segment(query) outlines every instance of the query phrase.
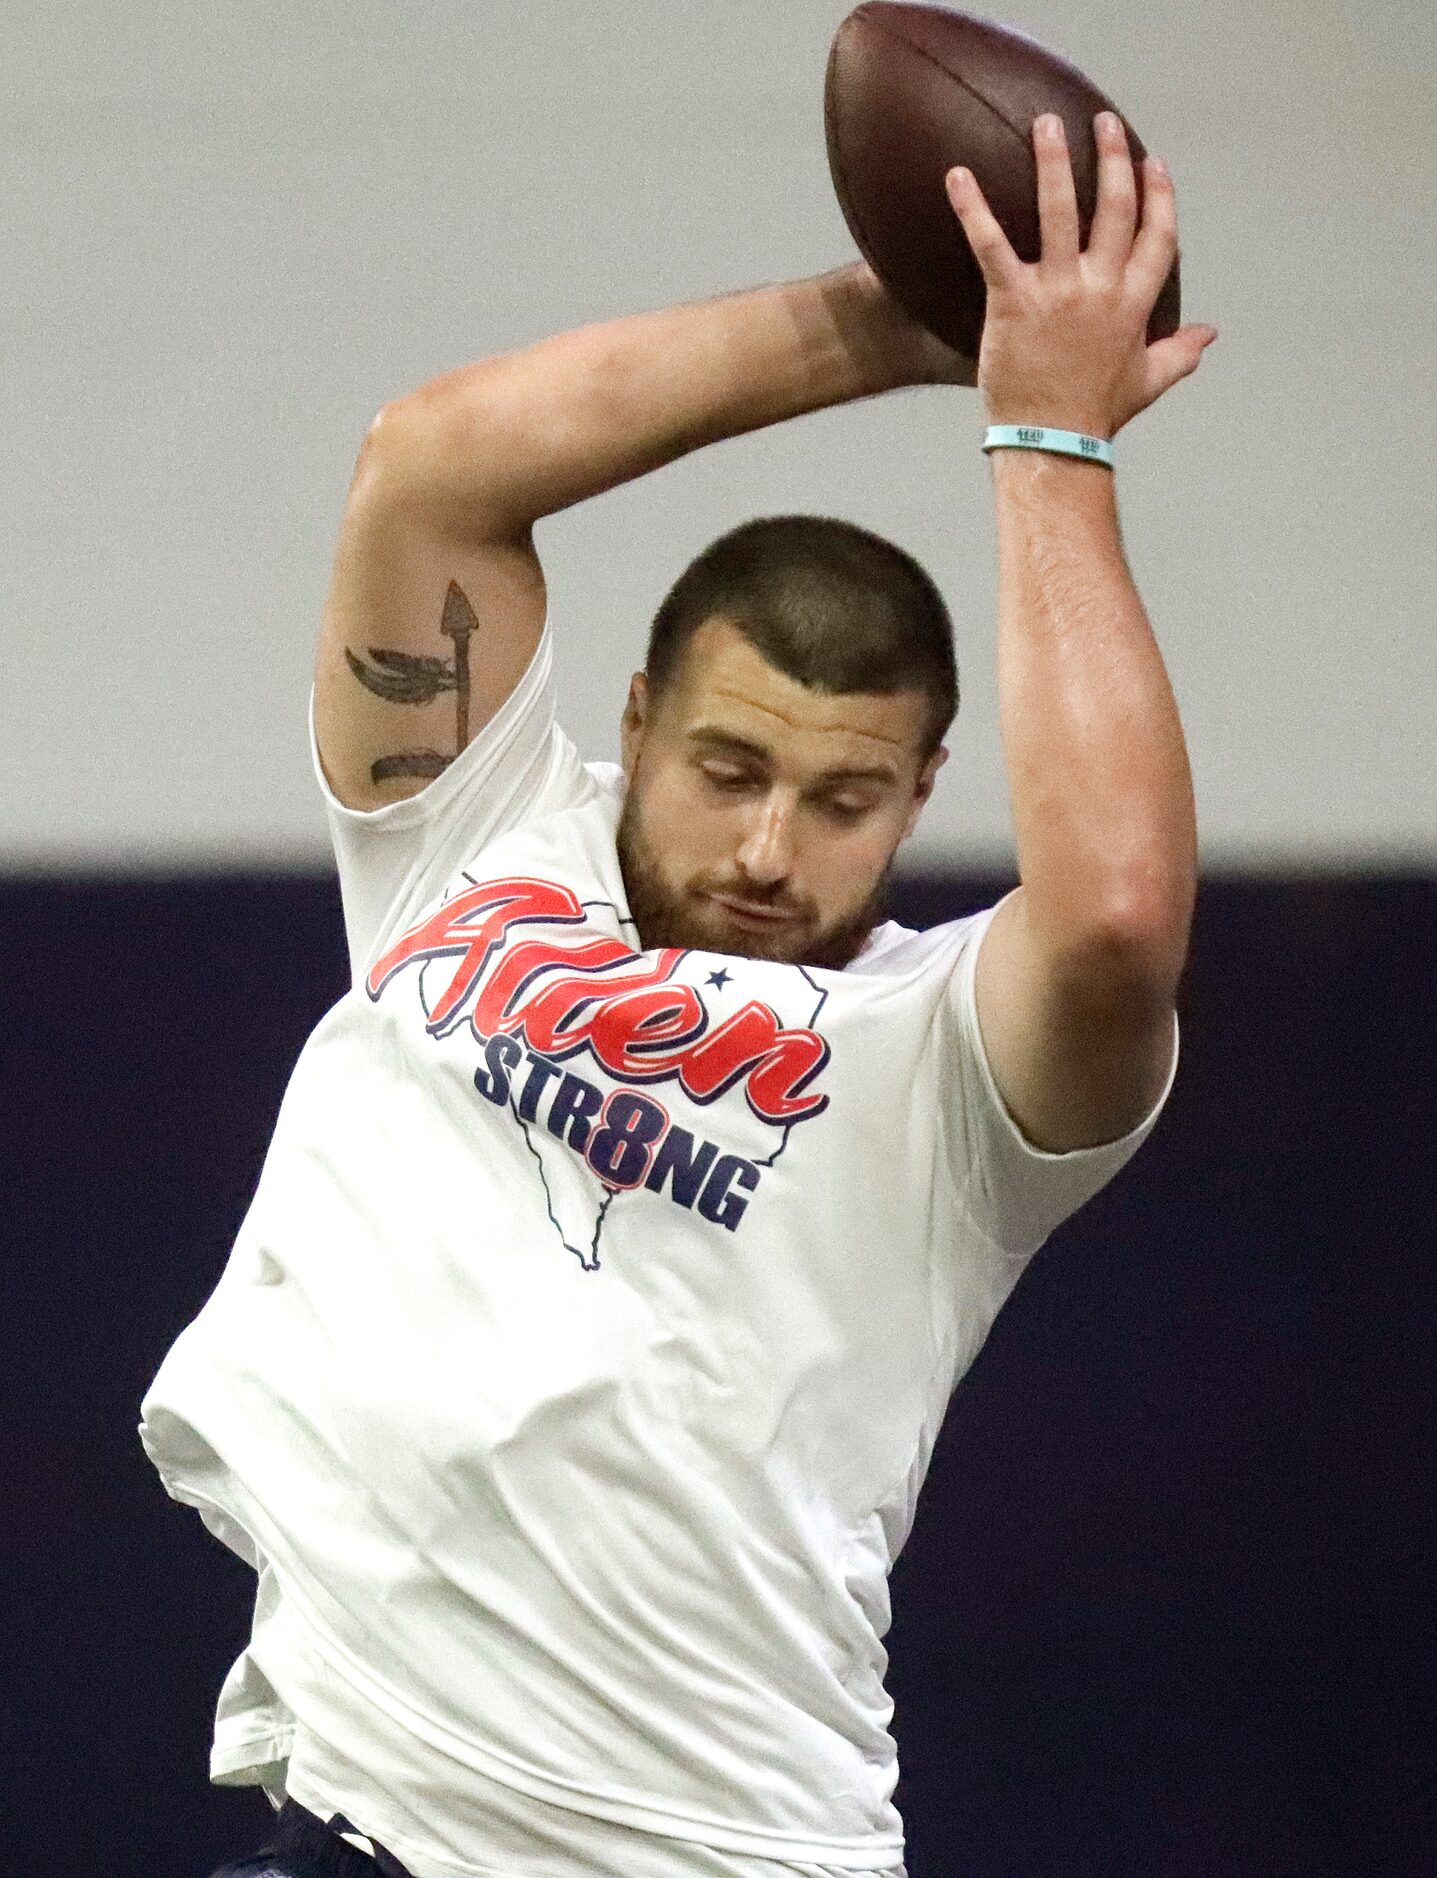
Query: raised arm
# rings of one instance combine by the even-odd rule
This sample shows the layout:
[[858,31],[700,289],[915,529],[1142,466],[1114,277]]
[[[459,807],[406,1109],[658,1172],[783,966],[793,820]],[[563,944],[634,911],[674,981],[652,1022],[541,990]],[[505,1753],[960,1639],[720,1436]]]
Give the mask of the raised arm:
[[[1015,448],[991,453],[998,526],[1000,715],[1022,886],[996,914],[979,954],[976,999],[986,1048],[1004,1100],[1034,1145],[1057,1152],[1115,1139],[1140,1122],[1160,1093],[1171,1060],[1174,998],[1185,960],[1196,882],[1195,810],[1183,732],[1161,655],[1122,552],[1113,472],[1099,463]],[[1194,369],[1216,329],[1195,325],[1149,347],[1146,323],[1176,254],[1176,216],[1168,176],[1149,161],[1142,226],[1138,230],[1135,177],[1120,121],[1099,122],[1100,195],[1087,249],[1080,253],[1072,174],[1059,121],[1035,127],[1043,258],[1027,267],[1017,259],[970,175],[952,172],[948,191],[989,283],[979,381],[990,423],[1054,427],[1106,438]]]
[[698,447],[838,403],[921,382],[971,382],[971,369],[914,325],[861,262],[825,275],[593,325],[447,373],[381,410],[364,442],[346,506],[317,656],[315,712],[320,753],[331,784],[346,805],[367,809],[414,794],[445,767],[504,702],[536,647],[545,616],[547,594],[531,531],[536,520],[661,466]]

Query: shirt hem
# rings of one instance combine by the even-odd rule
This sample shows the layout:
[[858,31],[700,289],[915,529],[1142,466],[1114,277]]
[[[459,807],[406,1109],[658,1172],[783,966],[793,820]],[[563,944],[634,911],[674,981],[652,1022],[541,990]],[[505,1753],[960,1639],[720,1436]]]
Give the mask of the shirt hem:
[[[286,1789],[297,1802],[320,1817],[326,1817],[340,1800],[339,1809],[347,1819],[363,1819],[355,1829],[412,1868],[416,1878],[469,1878],[515,1878],[511,1869],[457,1860],[421,1844],[367,1795],[361,1803],[339,1791],[314,1788],[301,1780]],[[850,1867],[830,1861],[812,1861],[800,1858],[765,1861],[775,1866],[775,1878],[780,1871],[821,1864],[825,1870],[873,1872],[877,1878],[904,1878],[904,1854],[901,1850],[897,1859],[878,1867]],[[727,1850],[706,1845],[705,1849]]]
[[[832,1839],[765,1828],[745,1827],[700,1815],[671,1813],[635,1796],[619,1796],[556,1780],[515,1762],[450,1729],[415,1706],[356,1660],[315,1614],[305,1598],[288,1581],[284,1593],[287,1610],[327,1668],[349,1684],[363,1700],[396,1713],[413,1734],[463,1766],[466,1760],[480,1773],[520,1793],[565,1809],[657,1836],[772,1861],[828,1865],[858,1872],[886,1872],[904,1859],[904,1840],[901,1834]],[[210,1510],[251,1536],[255,1525],[232,1507],[222,1505],[157,1468],[168,1494],[204,1513]],[[224,1784],[245,1784],[235,1778],[234,1749],[223,1750],[229,1776]],[[263,1785],[258,1769],[267,1762],[257,1757],[252,1779]]]

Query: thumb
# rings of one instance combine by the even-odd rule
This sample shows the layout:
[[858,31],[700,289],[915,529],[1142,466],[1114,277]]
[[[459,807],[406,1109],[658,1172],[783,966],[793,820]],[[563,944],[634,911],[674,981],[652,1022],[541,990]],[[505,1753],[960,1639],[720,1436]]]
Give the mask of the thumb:
[[1218,336],[1218,329],[1210,325],[1200,324],[1183,327],[1169,337],[1148,346],[1146,353],[1150,401],[1158,397],[1196,370],[1205,350]]

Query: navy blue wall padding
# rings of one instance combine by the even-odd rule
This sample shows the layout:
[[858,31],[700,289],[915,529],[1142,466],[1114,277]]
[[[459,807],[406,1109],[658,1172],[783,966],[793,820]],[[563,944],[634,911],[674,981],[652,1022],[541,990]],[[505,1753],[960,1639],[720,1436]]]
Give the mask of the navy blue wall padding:
[[[1164,1123],[1130,1169],[1042,1250],[955,1398],[894,1589],[891,1662],[912,1878],[1425,1878],[1437,1871],[1433,1642],[1437,1133],[1437,880],[1318,878],[1205,884],[1183,1004],[1184,1064]],[[206,1786],[207,1725],[219,1679],[246,1632],[250,1575],[162,1493],[134,1437],[139,1399],[165,1349],[211,1289],[247,1203],[289,1069],[309,1028],[346,980],[337,893],[328,879],[235,877],[166,882],[14,881],[0,888],[3,924],[4,1542],[4,1869],[195,1878],[261,1844],[270,1816],[261,1798]],[[988,903],[1003,882],[931,879],[904,883],[894,911],[919,925]]]

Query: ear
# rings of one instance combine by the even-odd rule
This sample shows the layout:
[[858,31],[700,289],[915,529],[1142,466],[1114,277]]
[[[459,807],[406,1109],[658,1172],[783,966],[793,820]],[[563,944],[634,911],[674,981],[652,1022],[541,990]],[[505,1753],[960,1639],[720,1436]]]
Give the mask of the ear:
[[913,833],[922,810],[932,793],[938,772],[948,760],[949,752],[946,746],[940,746],[927,761],[920,772],[915,786],[913,806],[901,839],[906,841]]
[[621,761],[626,780],[631,781],[646,728],[649,699],[647,678],[643,672],[636,672],[632,676],[627,700],[621,721]]

